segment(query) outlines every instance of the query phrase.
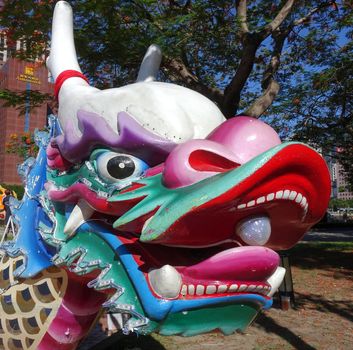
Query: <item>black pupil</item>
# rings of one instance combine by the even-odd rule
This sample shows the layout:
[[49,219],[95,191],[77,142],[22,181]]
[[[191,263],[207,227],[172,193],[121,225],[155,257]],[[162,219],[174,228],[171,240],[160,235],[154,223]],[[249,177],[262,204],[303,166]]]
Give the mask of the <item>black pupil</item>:
[[124,179],[130,176],[134,173],[135,169],[135,164],[133,160],[129,157],[125,156],[115,156],[108,161],[107,166],[107,170],[109,174],[113,177],[117,179]]

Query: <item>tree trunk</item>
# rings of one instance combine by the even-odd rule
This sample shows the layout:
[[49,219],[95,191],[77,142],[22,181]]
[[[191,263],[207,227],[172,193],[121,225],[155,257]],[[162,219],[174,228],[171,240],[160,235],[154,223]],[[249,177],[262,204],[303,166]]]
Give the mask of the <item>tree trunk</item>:
[[235,115],[239,106],[241,92],[245,85],[248,78],[252,71],[254,63],[257,50],[261,42],[261,40],[256,34],[250,33],[245,36],[243,54],[239,64],[239,66],[231,82],[226,88],[224,92],[224,97],[222,103],[220,107],[227,119]]

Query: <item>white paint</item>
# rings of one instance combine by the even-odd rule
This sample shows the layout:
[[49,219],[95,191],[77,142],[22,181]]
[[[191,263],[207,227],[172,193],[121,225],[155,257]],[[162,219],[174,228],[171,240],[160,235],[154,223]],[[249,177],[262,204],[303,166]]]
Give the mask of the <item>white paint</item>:
[[247,285],[243,284],[241,285],[240,286],[238,291],[241,292],[246,290],[247,289]]
[[283,195],[283,191],[280,191],[276,192],[276,199],[281,199]]
[[298,194],[295,200],[297,202],[295,203],[300,203],[303,197],[302,194],[298,193]]
[[197,285],[196,290],[196,295],[203,295],[205,290],[205,287],[202,285]]
[[[77,111],[81,109],[89,112],[93,112],[103,117],[114,131],[118,134],[117,121],[118,112],[126,111],[139,123],[148,130],[160,136],[180,144],[191,138],[205,138],[211,131],[225,120],[224,116],[214,103],[202,95],[189,89],[173,84],[149,81],[150,79],[133,84],[118,88],[101,91],[90,86],[81,78],[74,77],[66,80],[61,87],[59,95],[59,119],[64,128],[69,122],[73,120],[73,128],[78,137],[82,134],[78,127],[77,116]],[[69,69],[80,71],[77,61],[74,44],[72,18],[72,10],[69,4],[64,1],[60,1],[55,5],[50,56],[46,63],[55,80],[62,71]],[[148,72],[152,75],[150,68],[145,68],[145,60],[142,65],[141,80]],[[158,63],[154,57],[152,66]]]
[[270,193],[272,194],[268,194],[267,197],[267,201],[272,201],[274,199],[275,195],[274,193]]
[[136,81],[139,82],[148,82],[155,81],[160,67],[160,65],[162,58],[162,53],[160,48],[156,45],[151,45],[148,49],[145,55],[141,64],[137,79]]
[[159,269],[152,270],[148,274],[149,281],[151,286],[155,293],[161,297],[166,298],[176,298],[179,294],[182,284],[182,280],[180,275],[174,267],[170,265],[165,265]]
[[290,200],[294,200],[297,194],[297,192],[295,191],[291,191],[289,197]]
[[194,295],[195,293],[195,286],[193,285],[188,285],[188,294],[190,295]]
[[282,267],[278,267],[274,273],[267,281],[270,284],[271,288],[271,289],[267,295],[271,297],[272,297],[277,290],[281,284],[284,277],[286,271],[285,268]]
[[210,285],[206,287],[206,294],[212,294],[216,293],[217,288],[216,287],[215,285]]
[[255,205],[255,200],[252,200],[247,203],[247,207],[251,207]]
[[224,293],[226,292],[228,288],[227,285],[222,285],[218,286],[217,292],[220,293]]
[[88,220],[89,220],[95,211],[85,200],[81,199],[80,199],[72,211],[64,227],[64,233],[69,236],[72,236],[79,227]]
[[229,292],[236,292],[238,289],[238,285],[236,284],[232,284],[229,288]]
[[282,200],[283,199],[289,199],[290,191],[289,190],[285,190],[283,194]]
[[258,204],[260,204],[265,202],[266,200],[267,199],[263,196],[261,197],[256,200],[257,205]]

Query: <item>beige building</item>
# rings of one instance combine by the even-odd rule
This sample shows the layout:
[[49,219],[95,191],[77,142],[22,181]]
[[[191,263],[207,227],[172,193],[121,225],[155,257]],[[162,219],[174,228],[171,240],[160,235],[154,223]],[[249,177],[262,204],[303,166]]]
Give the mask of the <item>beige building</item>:
[[353,192],[349,190],[349,184],[347,180],[347,175],[344,170],[342,165],[337,161],[331,163],[330,169],[332,184],[333,191],[332,192],[334,198],[346,200],[352,200],[353,198]]

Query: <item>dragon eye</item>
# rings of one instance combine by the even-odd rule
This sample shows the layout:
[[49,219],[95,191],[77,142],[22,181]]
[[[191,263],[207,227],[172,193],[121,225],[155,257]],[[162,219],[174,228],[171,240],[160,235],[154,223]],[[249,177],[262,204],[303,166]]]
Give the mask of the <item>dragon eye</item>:
[[103,178],[109,182],[131,181],[140,177],[148,167],[146,163],[139,159],[135,157],[130,155],[117,153],[113,152],[106,152],[97,157],[97,166],[98,174]]

